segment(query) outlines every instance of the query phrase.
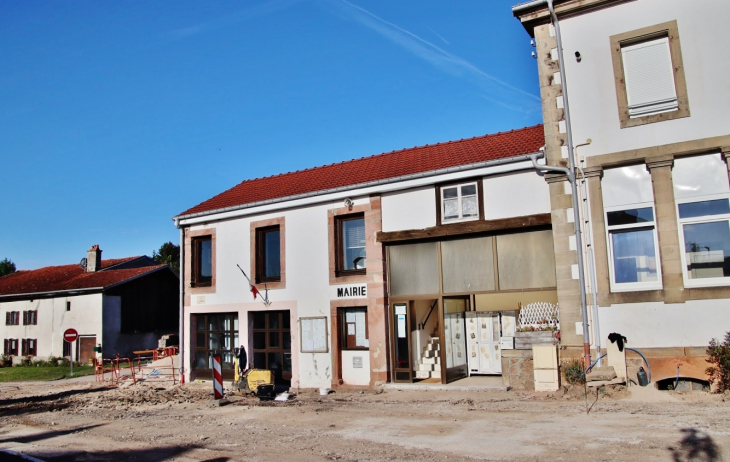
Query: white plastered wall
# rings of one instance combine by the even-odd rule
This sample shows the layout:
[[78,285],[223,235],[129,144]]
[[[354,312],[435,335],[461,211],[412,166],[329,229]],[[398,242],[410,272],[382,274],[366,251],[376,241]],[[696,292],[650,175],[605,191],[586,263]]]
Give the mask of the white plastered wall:
[[382,214],[382,226],[384,232],[428,228],[436,225],[436,207],[435,190],[433,186],[426,187],[385,194],[381,198]]
[[551,212],[549,188],[543,177],[539,176],[535,171],[531,171],[490,176],[483,179],[483,193],[485,220],[490,220],[546,213]]
[[[727,38],[727,25],[730,21],[730,11],[726,0],[691,2],[684,0],[642,0],[624,3],[592,13],[561,20],[561,30],[564,48],[566,74],[569,85],[569,97],[574,143],[579,144],[590,138],[593,144],[579,148],[580,156],[591,156],[730,134],[730,95],[727,78],[730,73],[730,49]],[[673,20],[677,21],[688,94],[690,117],[683,118],[621,129],[620,126],[609,37]],[[582,58],[579,64],[573,56],[577,50]]]
[[[80,336],[93,335],[97,336],[97,342],[102,342],[102,293],[95,294],[17,301],[0,303],[0,315],[3,321],[0,327],[0,335],[3,339],[8,338],[14,338],[19,340],[18,353],[21,353],[21,340],[25,338],[37,339],[37,357],[44,358],[51,356],[61,357],[63,353],[63,332],[70,327],[77,330]],[[37,325],[22,325],[22,311],[38,310]],[[4,326],[5,313],[9,311],[18,311],[20,315],[19,326]],[[67,301],[71,303],[71,310],[67,311]]]
[[618,304],[607,307],[599,307],[601,335],[604,339],[613,331],[628,338],[628,346],[634,348],[695,347],[707,347],[712,338],[722,339],[730,325],[730,312],[727,308],[730,301],[726,299],[688,301],[681,304],[666,304],[659,302],[627,304]]
[[[370,356],[368,350],[344,350],[341,352],[342,364],[342,378],[344,383],[349,385],[364,386],[368,386],[370,383]],[[357,356],[361,362],[362,367],[358,368],[354,367],[354,360]]]

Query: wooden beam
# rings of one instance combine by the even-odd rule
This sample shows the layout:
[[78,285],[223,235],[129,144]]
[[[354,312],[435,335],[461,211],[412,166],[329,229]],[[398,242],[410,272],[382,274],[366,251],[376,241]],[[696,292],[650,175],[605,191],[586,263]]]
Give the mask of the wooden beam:
[[386,232],[378,232],[375,239],[379,242],[388,243],[412,240],[464,235],[476,233],[481,233],[543,226],[551,224],[551,214],[548,213],[502,219],[482,221],[473,221],[442,225],[432,227],[418,230],[410,230]]

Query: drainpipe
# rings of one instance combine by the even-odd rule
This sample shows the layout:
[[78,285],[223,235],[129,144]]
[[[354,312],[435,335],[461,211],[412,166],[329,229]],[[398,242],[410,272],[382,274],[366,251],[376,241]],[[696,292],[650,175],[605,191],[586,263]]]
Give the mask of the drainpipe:
[[180,231],[180,245],[179,268],[179,356],[179,377],[181,377],[181,382],[184,383],[184,363],[185,353],[187,349],[184,346],[184,265],[184,251],[185,247],[184,236],[184,229],[180,224],[177,218],[175,220],[175,224]]
[[576,249],[582,249],[576,251],[578,259],[579,279],[581,298],[581,311],[583,323],[584,347],[584,356],[587,361],[590,361],[590,336],[588,328],[588,322],[585,285],[585,274],[583,266],[583,260],[582,243],[580,237],[580,215],[578,205],[576,177],[573,169],[547,165],[542,165],[537,163],[538,155],[532,154],[530,157],[534,168],[539,172],[543,172],[550,171],[565,174],[571,186],[573,195],[574,217],[574,227],[576,238]]
[[556,35],[562,93],[566,126],[566,134],[570,174],[569,178],[571,186],[576,241],[578,270],[579,274],[580,298],[583,329],[585,364],[591,364],[590,337],[586,299],[585,280],[585,271],[583,257],[583,246],[580,225],[580,206],[578,198],[578,190],[574,174],[575,170],[574,151],[572,136],[572,128],[569,109],[568,98],[567,77],[565,71],[562,41],[559,22],[553,6],[553,0],[545,0],[553,21]]
[[584,228],[586,250],[588,261],[588,266],[590,273],[590,281],[592,302],[591,306],[592,312],[592,317],[593,337],[594,341],[598,367],[602,367],[601,350],[601,340],[597,300],[597,280],[593,240],[592,222],[592,218],[589,200],[589,192],[587,188],[585,176],[582,163],[586,162],[578,156],[578,148],[592,144],[592,140],[590,138],[584,143],[574,146],[576,161],[581,163],[577,167],[580,173],[581,183],[581,200],[583,203],[583,213],[585,218],[581,224]]

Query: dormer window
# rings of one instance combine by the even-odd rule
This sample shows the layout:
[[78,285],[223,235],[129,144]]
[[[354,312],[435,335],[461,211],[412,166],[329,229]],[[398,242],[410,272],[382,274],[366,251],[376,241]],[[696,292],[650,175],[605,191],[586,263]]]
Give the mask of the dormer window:
[[461,184],[441,187],[441,219],[442,223],[448,223],[464,221],[475,220],[479,218],[479,210],[478,187],[477,182],[470,182]]

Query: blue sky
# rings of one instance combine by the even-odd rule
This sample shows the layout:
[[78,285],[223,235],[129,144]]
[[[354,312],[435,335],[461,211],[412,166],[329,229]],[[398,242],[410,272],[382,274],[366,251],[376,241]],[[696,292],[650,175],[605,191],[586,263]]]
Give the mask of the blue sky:
[[245,180],[404,148],[488,134],[542,122],[536,66],[527,34],[511,13],[512,0],[402,0],[291,0],[242,2],[206,1],[146,2],[0,2],[0,179],[4,189],[0,203],[0,258],[11,258],[21,270],[79,261],[91,245],[99,244],[106,258],[148,254],[169,240],[177,243],[179,236],[171,217]]

